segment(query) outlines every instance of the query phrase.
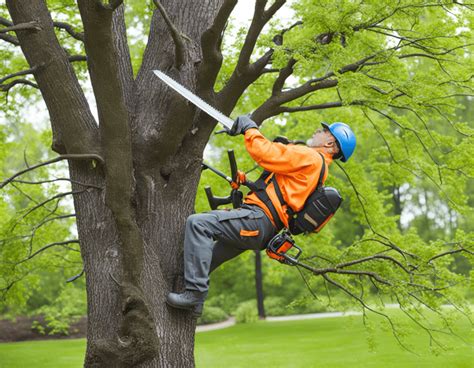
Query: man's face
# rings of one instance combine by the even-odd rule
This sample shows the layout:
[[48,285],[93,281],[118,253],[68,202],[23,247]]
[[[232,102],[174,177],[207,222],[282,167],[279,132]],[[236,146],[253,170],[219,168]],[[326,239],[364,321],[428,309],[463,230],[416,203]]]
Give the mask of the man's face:
[[318,128],[314,133],[310,139],[308,139],[307,144],[310,147],[323,147],[329,145],[330,146],[335,144],[335,139],[333,135],[329,132],[329,130],[322,128]]

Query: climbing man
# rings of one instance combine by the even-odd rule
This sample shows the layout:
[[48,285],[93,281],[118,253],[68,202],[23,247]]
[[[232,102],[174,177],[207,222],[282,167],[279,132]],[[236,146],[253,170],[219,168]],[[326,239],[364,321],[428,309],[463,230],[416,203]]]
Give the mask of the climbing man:
[[224,262],[233,258],[246,250],[263,250],[271,239],[282,229],[289,227],[288,209],[296,212],[302,209],[307,199],[316,188],[321,174],[323,184],[327,176],[326,168],[335,158],[345,162],[350,158],[355,148],[356,140],[354,133],[348,125],[338,122],[331,124],[322,123],[322,128],[318,129],[307,142],[307,145],[286,144],[268,141],[260,132],[256,123],[247,116],[239,116],[227,133],[232,136],[243,134],[245,138],[245,147],[256,163],[268,172],[273,173],[265,180],[263,189],[248,193],[241,208],[230,210],[217,210],[189,216],[186,224],[184,246],[184,261],[185,291],[181,293],[170,292],[167,297],[167,304],[175,308],[192,310],[196,316],[200,316],[209,285],[209,274]]

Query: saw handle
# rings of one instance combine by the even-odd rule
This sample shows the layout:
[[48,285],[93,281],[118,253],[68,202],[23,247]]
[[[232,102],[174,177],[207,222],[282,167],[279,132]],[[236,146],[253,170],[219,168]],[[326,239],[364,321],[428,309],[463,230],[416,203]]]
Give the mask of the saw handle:
[[219,176],[225,179],[231,185],[232,189],[230,195],[226,197],[218,197],[214,196],[210,187],[209,186],[205,187],[205,190],[208,201],[212,210],[216,210],[219,206],[227,204],[232,204],[233,208],[240,208],[242,204],[243,198],[243,193],[240,191],[238,189],[241,184],[239,180],[241,176],[239,174],[239,170],[238,170],[234,152],[233,150],[228,150],[228,155],[231,171],[231,177],[230,177],[218,170],[205,163],[202,164],[202,170],[209,169],[215,173]]

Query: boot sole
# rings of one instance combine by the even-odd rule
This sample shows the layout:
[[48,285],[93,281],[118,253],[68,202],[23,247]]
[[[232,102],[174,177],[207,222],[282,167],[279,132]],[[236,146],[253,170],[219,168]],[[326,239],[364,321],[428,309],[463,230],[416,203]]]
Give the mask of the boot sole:
[[193,306],[187,307],[185,307],[181,305],[174,304],[166,300],[166,304],[171,307],[174,308],[182,310],[191,311],[193,312],[193,316],[196,317],[200,317],[202,314],[202,306],[201,306],[198,304]]

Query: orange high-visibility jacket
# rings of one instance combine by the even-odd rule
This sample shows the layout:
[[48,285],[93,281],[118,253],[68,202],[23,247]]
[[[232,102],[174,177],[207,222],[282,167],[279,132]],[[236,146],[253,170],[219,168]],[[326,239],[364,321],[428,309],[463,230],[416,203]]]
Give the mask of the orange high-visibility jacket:
[[[250,129],[245,132],[245,145],[247,150],[256,163],[268,171],[272,172],[275,176],[282,193],[284,201],[296,212],[300,211],[303,207],[307,198],[316,188],[322,167],[323,160],[316,148],[312,148],[300,145],[287,145],[280,143],[275,143],[268,140],[260,133],[258,129]],[[282,206],[275,191],[273,182],[267,188],[267,192],[283,224],[287,227],[289,219],[286,210],[286,206]],[[248,204],[255,204],[262,208],[275,226],[275,223],[270,212],[262,201],[253,193],[245,198],[244,202]],[[322,152],[327,166],[332,162],[332,156]],[[323,180],[323,184],[328,174],[328,170],[326,169]]]

